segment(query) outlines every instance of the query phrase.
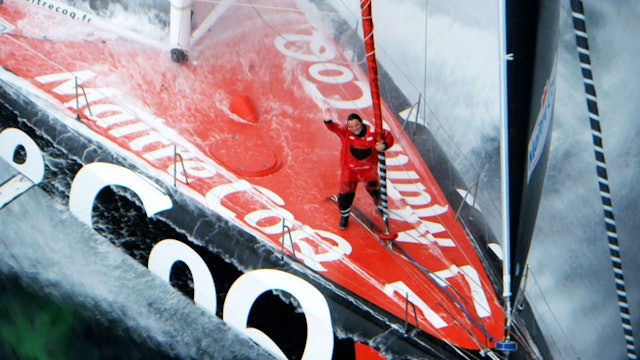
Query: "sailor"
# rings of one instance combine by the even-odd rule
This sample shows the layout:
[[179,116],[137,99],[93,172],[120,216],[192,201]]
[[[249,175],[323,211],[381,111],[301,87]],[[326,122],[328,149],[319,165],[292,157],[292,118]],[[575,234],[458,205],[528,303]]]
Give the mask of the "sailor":
[[366,190],[371,195],[378,210],[382,213],[381,202],[381,191],[378,170],[378,151],[384,151],[393,145],[394,140],[392,135],[388,130],[383,130],[382,141],[377,142],[375,129],[364,123],[359,114],[352,113],[347,117],[346,126],[335,123],[329,117],[326,109],[324,122],[327,128],[339,137],[342,145],[340,159],[341,172],[340,179],[340,188],[338,198],[338,204],[340,212],[340,218],[339,225],[340,229],[346,229],[351,212],[351,207],[354,200],[357,186],[359,182],[363,182]]

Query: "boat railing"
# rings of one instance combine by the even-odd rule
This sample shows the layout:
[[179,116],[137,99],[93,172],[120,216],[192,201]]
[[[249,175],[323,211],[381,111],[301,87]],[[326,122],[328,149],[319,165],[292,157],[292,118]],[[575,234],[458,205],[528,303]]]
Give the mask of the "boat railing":
[[[485,171],[495,165],[487,161],[480,169],[477,163],[468,157],[461,148],[456,145],[455,141],[432,111],[429,121],[426,116],[421,116],[421,108],[428,109],[428,105],[425,104],[422,93],[417,93],[418,101],[399,113],[402,126],[402,133],[407,134],[416,146],[422,141],[431,141],[442,138],[452,141],[439,141],[426,153],[422,153],[423,157],[430,157],[446,156],[453,162],[458,162],[465,171],[459,171],[453,164],[449,164],[449,169],[440,169],[441,172],[448,173],[449,177],[443,179],[449,183],[443,184],[445,188],[465,188],[465,192],[462,201],[457,207],[454,218],[462,223],[468,233],[472,232],[467,226],[467,220],[463,212],[464,204],[468,203],[471,207],[476,207],[477,203],[481,202],[485,204],[483,213],[486,218],[500,218],[501,214],[497,212],[498,206],[493,202],[491,185],[480,187],[480,179],[490,177]],[[483,237],[487,238],[491,237],[488,233],[496,225],[486,222]],[[428,128],[433,138],[425,139],[424,134],[416,131],[421,127]],[[442,153],[433,150],[437,147]],[[460,185],[470,183],[470,186]],[[456,172],[458,175],[450,175]],[[457,176],[461,177],[456,181]]]
[[[416,332],[420,330],[415,304],[410,301],[409,300],[409,295],[407,292],[405,295],[406,302],[405,300],[405,316],[404,333],[406,337],[408,337],[413,336]],[[409,326],[409,307],[411,307],[413,313],[414,319],[416,326],[411,332],[408,332]]]
[[[81,121],[80,108],[80,97],[83,97],[90,116],[94,116],[89,102],[85,88],[80,84],[78,82],[78,77],[74,75],[75,86],[76,116],[76,120]],[[174,149],[173,180],[174,180],[173,184],[175,188],[177,185],[177,166],[179,161],[182,171],[182,175],[184,176],[184,180],[187,185],[189,184],[189,180],[187,174],[186,169],[182,155],[177,151],[177,147],[178,146],[174,145]]]
[[[461,204],[457,209],[456,219],[466,221],[464,214],[464,204],[471,196],[473,200],[471,207],[480,208],[486,227],[484,237],[491,237],[496,236],[500,241],[500,221],[502,215],[499,198],[496,202],[496,191],[499,191],[499,181],[496,180],[495,169],[499,168],[499,160],[495,159],[493,153],[488,152],[481,162],[468,155],[469,150],[460,145],[434,114],[432,114],[428,128],[435,139],[446,139],[446,141],[437,141],[443,153],[456,165],[451,165],[451,172],[457,172],[460,176],[463,183],[467,191]],[[450,186],[460,187],[458,183],[451,183]],[[491,236],[487,233],[491,231]]]
[[[406,125],[411,122],[418,125],[427,126],[426,119],[420,116],[420,105],[422,101],[422,93],[418,94],[419,98],[417,102],[411,105],[407,110],[404,116],[404,120],[402,124],[401,132],[405,130]],[[413,130],[411,134],[411,139],[415,142],[415,126]]]
[[85,103],[89,112],[92,117],[93,115],[87,96],[85,89],[82,85],[78,84],[78,77],[74,75],[76,98],[75,96],[76,104],[76,120],[81,121],[80,112],[79,97],[80,99],[79,88],[82,92],[82,96],[84,97]]
[[456,212],[455,217],[456,221],[460,219],[460,213],[470,194],[471,194],[471,203],[469,204],[471,207],[475,207],[475,203],[477,198],[478,191],[480,186],[480,182],[482,171],[477,177],[475,182],[469,186]]
[[182,167],[182,172],[186,183],[188,186],[189,182],[188,177],[186,171],[186,167],[185,169],[183,158],[181,154],[177,152],[177,146],[174,145],[174,164],[173,169],[174,187],[178,186],[177,185],[177,164],[178,160],[179,160]]
[[285,223],[285,219],[283,217],[282,222],[282,228],[281,255],[281,260],[284,260],[285,248],[285,232],[288,236],[290,245],[294,258],[296,256],[295,254],[295,250],[293,246],[293,241],[292,239],[290,227]]

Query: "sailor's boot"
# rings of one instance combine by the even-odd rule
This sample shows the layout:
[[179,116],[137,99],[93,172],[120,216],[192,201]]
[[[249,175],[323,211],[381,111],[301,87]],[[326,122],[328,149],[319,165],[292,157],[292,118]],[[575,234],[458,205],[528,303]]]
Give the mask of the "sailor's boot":
[[351,211],[351,206],[355,197],[355,192],[351,192],[347,193],[340,193],[338,196],[338,204],[340,212],[340,220],[339,225],[340,229],[344,230],[347,228]]
[[341,210],[341,215],[339,223],[339,227],[341,230],[345,230],[348,226],[349,219],[350,213],[350,209],[348,209],[346,214],[343,214]]

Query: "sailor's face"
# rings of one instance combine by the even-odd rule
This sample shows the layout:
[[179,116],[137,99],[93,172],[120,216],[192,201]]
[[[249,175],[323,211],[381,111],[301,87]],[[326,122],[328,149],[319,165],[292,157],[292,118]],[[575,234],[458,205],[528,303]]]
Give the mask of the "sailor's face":
[[362,131],[363,127],[362,123],[358,120],[357,119],[347,120],[347,127],[354,135],[358,135]]

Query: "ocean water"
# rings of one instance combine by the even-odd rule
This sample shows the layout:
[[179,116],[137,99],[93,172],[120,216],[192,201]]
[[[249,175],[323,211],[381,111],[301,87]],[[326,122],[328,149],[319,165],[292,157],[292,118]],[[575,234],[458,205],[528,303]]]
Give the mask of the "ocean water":
[[[72,216],[40,189],[32,188],[0,211],[0,250],[3,254],[0,266],[0,359],[111,359],[116,358],[139,359],[224,359],[228,358],[243,359],[264,358],[265,354],[253,343],[176,291],[146,268]],[[4,160],[0,160],[0,179],[4,181],[16,172]]]

